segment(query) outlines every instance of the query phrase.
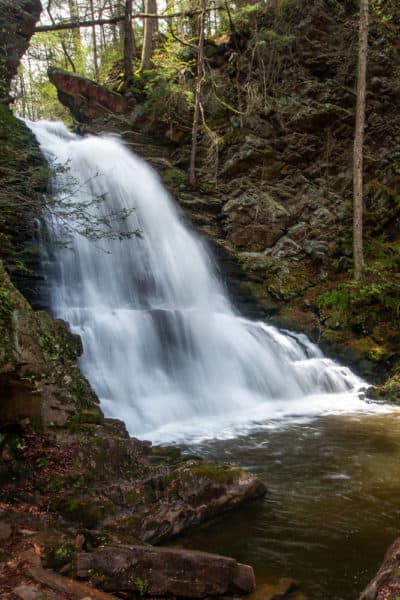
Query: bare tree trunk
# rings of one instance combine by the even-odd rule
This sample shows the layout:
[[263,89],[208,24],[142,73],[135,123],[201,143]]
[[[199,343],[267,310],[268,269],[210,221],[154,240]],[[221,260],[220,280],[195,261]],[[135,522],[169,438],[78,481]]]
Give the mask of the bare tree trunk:
[[[98,54],[97,44],[96,31],[96,27],[94,24],[92,27],[93,56],[94,70],[94,77],[96,82],[99,82],[99,77]],[[91,16],[92,20],[95,20],[94,9],[94,5],[93,0],[90,0],[90,8]]]
[[124,80],[123,91],[127,91],[133,72],[132,68],[133,48],[132,16],[132,0],[126,0],[125,5],[124,35]]
[[[73,53],[75,61],[78,63],[78,71],[82,66],[82,50],[81,33],[79,28],[71,30],[71,34],[73,46]],[[71,21],[79,21],[79,11],[77,5],[76,0],[68,0],[69,10]]]
[[[113,47],[115,50],[118,46],[118,39],[117,28],[116,24],[111,24],[112,37],[113,43]],[[111,17],[112,18],[116,17],[116,13],[115,8],[113,4],[113,0],[109,0],[108,2],[108,6]],[[118,11],[118,5],[116,10]]]
[[368,44],[369,6],[369,0],[360,0],[359,37],[359,47],[358,68],[357,91],[356,118],[354,146],[354,160],[353,183],[354,200],[353,209],[353,245],[354,267],[354,278],[359,281],[362,277],[364,264],[363,249],[363,153],[364,135],[366,111],[366,88]]
[[195,103],[192,128],[192,143],[189,173],[189,182],[192,187],[196,187],[196,173],[195,169],[196,165],[197,145],[197,137],[200,111],[202,83],[204,74],[204,46],[205,28],[206,0],[201,0],[202,11],[199,17],[199,39],[198,46],[197,69],[197,74],[195,94]]
[[[61,45],[66,61],[66,67],[68,63],[71,67],[73,72],[76,72],[76,68],[73,60],[64,41],[61,39],[60,41]],[[47,11],[48,15],[52,24],[55,25],[55,21],[52,15],[51,10],[51,0],[48,2]]]
[[[157,19],[145,18],[144,21],[144,25],[143,44],[141,62],[141,69],[151,69],[151,60],[155,47],[155,38],[158,28],[158,24]],[[145,14],[157,14],[157,0],[145,0]]]

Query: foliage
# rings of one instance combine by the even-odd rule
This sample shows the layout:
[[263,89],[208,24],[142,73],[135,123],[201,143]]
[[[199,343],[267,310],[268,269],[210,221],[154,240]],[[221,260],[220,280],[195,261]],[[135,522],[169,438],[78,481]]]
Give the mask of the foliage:
[[[392,323],[394,327],[400,326],[400,277],[398,269],[400,262],[400,244],[379,242],[373,245],[375,252],[373,257],[369,253],[365,273],[365,278],[361,281],[347,280],[337,284],[336,288],[325,292],[319,295],[316,300],[316,305],[321,312],[335,315],[341,324],[345,325],[354,320],[355,315],[366,324],[372,325],[382,319],[385,312],[385,320]],[[371,254],[371,247],[367,248]]]
[[0,288],[0,321],[5,319],[9,317],[12,307],[9,296],[9,290],[2,288]]

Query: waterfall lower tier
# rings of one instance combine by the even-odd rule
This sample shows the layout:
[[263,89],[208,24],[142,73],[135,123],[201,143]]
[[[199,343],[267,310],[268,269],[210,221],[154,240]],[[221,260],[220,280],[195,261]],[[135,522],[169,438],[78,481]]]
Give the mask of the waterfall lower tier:
[[[47,216],[50,241],[45,267],[48,276],[52,309],[55,315],[69,323],[73,331],[81,335],[84,347],[80,366],[99,396],[105,414],[124,419],[131,434],[159,441],[228,436],[251,427],[270,427],[285,418],[301,419],[323,413],[368,409],[358,394],[363,382],[348,369],[329,360],[304,336],[280,331],[261,322],[248,321],[235,313],[216,274],[213,262],[202,240],[187,229],[178,211],[153,170],[114,136],[82,137],[71,134],[63,124],[43,122],[29,124],[50,164],[55,166],[51,192],[56,199],[55,209]],[[57,243],[69,237],[67,247]]]

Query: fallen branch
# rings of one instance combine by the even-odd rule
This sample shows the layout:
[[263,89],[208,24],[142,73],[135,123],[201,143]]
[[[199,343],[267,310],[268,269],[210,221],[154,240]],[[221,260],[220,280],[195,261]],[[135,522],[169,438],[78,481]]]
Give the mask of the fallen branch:
[[35,581],[52,589],[66,594],[73,600],[80,600],[84,597],[89,597],[95,600],[118,600],[114,596],[98,590],[86,584],[67,578],[45,569],[38,567],[29,569],[28,572],[29,576]]

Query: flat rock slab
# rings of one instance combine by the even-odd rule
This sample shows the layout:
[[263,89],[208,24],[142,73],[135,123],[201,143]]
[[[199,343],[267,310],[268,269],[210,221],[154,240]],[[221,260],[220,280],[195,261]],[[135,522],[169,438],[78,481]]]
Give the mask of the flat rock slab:
[[254,572],[250,566],[243,565],[231,558],[203,552],[145,546],[132,546],[130,547],[109,547],[101,548],[92,553],[78,553],[76,563],[76,574],[78,578],[89,579],[104,590],[109,592],[136,591],[142,596],[165,596],[169,595],[182,598],[203,598],[207,596],[218,596],[234,594],[241,595],[251,593],[255,588]]
[[23,600],[39,600],[42,595],[40,590],[27,585],[22,585],[14,588],[13,593],[18,599]]

